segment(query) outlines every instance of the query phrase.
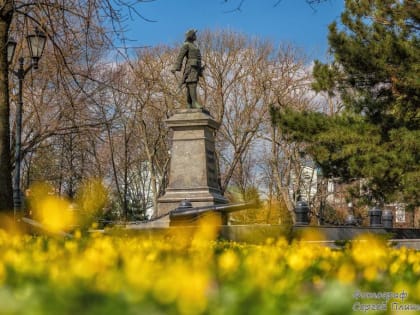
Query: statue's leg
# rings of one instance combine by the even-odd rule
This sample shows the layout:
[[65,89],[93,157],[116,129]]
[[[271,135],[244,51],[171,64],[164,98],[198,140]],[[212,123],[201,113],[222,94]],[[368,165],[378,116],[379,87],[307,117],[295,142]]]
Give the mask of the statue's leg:
[[187,108],[192,108],[194,103],[193,102],[192,96],[191,93],[191,87],[190,89],[191,83],[186,83],[187,99]]
[[201,108],[201,107],[197,100],[197,83],[195,82],[193,83],[191,83],[187,84],[188,88],[188,92],[190,96],[191,102],[192,107],[195,108]]

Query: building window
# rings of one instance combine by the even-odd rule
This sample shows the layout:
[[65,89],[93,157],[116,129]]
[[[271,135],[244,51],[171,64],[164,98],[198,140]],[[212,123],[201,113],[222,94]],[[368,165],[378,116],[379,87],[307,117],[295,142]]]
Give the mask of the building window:
[[397,207],[396,212],[396,218],[395,216],[396,223],[404,223],[406,222],[405,217],[405,209],[402,207]]

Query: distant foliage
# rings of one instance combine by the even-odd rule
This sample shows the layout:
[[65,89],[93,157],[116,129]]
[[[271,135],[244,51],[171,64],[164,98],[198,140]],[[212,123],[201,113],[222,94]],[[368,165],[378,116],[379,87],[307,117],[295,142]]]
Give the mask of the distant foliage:
[[420,204],[420,116],[420,82],[418,78],[420,60],[419,17],[420,4],[416,1],[389,1],[347,0],[341,19],[342,26],[334,22],[329,27],[329,37],[330,51],[334,59],[333,63],[327,65],[316,60],[313,73],[315,80],[312,86],[316,92],[326,92],[329,97],[340,97],[344,107],[339,113],[322,114],[309,111],[299,112],[289,109],[277,109],[272,111],[273,120],[294,141],[306,143],[306,152],[312,155],[327,176],[340,178],[345,181],[350,182],[356,179],[364,179],[366,190],[359,192],[356,197],[361,197],[371,203],[378,202],[403,201],[412,207]]
[[108,191],[100,179],[90,179],[84,181],[81,186],[78,190],[76,194],[74,202],[77,210],[80,214],[80,224],[86,227],[90,225],[104,214],[104,210],[109,202],[109,196]]

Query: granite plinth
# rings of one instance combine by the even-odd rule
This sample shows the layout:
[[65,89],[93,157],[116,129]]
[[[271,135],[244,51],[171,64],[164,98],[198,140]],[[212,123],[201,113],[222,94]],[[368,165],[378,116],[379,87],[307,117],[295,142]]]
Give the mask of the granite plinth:
[[164,194],[158,201],[158,216],[165,214],[172,210],[176,209],[182,200],[187,199],[191,202],[193,207],[199,207],[227,203],[227,199],[221,194],[218,177],[218,165],[215,152],[215,134],[220,125],[210,114],[206,109],[182,109],[175,111],[173,116],[166,120],[166,123],[172,132],[172,141],[169,177],[168,185]]

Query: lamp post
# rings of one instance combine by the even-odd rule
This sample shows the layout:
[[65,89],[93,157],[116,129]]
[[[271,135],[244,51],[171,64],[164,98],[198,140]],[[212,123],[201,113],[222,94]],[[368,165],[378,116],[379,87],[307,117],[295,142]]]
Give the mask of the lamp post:
[[[46,41],[46,35],[37,28],[35,28],[35,33],[31,34],[26,37],[32,62],[24,69],[24,57],[19,57],[19,69],[10,71],[18,78],[18,100],[16,110],[16,123],[15,146],[15,163],[14,186],[13,192],[14,208],[14,214],[16,218],[17,212],[21,210],[22,201],[21,200],[20,177],[21,167],[21,142],[22,124],[23,102],[23,82],[26,75],[31,69],[38,69],[38,62],[42,55]],[[17,43],[13,39],[9,39],[7,45],[7,58],[9,63],[12,62]]]

